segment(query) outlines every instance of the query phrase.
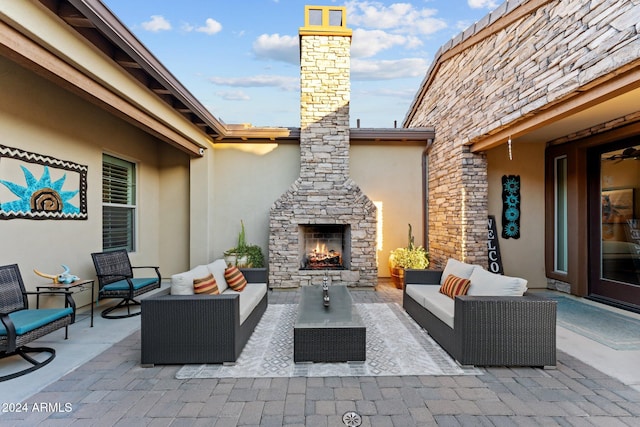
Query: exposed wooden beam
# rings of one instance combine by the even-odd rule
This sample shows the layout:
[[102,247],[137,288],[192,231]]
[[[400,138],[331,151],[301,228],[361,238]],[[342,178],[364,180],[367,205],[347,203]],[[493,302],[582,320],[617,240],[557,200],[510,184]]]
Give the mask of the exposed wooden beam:
[[142,68],[139,63],[134,60],[129,56],[120,50],[116,50],[114,56],[113,54],[113,59],[120,65],[125,68],[130,68],[140,69]]
[[158,83],[157,81],[153,80],[152,80],[148,86],[154,93],[163,95],[167,95],[171,94],[171,90]]
[[94,28],[94,24],[77,9],[67,2],[65,1],[60,3],[57,14],[66,22],[70,25],[74,27],[87,28]]

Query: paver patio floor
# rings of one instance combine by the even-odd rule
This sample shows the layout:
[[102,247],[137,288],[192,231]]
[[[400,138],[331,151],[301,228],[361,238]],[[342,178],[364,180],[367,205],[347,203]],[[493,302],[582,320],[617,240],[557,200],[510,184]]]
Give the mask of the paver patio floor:
[[[181,366],[140,367],[140,334],[138,330],[22,402],[3,402],[3,409],[10,403],[22,403],[27,412],[10,411],[0,415],[0,424],[20,426],[88,426],[343,426],[342,415],[352,410],[362,416],[362,426],[511,425],[640,426],[640,392],[566,353],[559,350],[557,369],[509,368],[483,368],[483,375],[469,376],[340,377],[311,378],[211,379],[176,380],[175,375]],[[378,286],[378,291],[353,291],[354,302],[401,302],[402,293],[385,283]],[[298,291],[272,291],[269,296],[269,303],[297,303]],[[31,380],[39,380],[36,372]]]

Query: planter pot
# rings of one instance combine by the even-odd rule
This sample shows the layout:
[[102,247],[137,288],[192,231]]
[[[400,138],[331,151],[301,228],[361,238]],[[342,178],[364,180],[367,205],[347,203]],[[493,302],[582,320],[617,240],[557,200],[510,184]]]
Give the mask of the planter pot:
[[404,268],[398,267],[392,267],[391,270],[391,274],[392,282],[397,289],[403,289],[404,285],[404,272],[405,274]]
[[227,264],[227,265],[236,266],[240,268],[245,267],[248,265],[248,257],[246,256],[237,257],[237,255],[233,254],[229,255],[224,255],[224,259]]

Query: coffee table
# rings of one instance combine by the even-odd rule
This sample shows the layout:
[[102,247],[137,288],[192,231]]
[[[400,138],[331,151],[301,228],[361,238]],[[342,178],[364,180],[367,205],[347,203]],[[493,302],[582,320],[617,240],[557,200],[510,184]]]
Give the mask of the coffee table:
[[362,361],[366,360],[366,328],[353,304],[351,296],[345,285],[334,285],[329,287],[330,304],[328,308],[323,306],[323,291],[321,286],[302,286],[297,319],[294,326],[294,362],[335,362]]

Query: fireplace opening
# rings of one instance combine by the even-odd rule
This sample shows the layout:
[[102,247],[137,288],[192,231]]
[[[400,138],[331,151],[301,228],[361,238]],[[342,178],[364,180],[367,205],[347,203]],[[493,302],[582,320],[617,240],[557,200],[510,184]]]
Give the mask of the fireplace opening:
[[350,225],[322,224],[299,225],[300,268],[304,270],[337,270],[348,269],[350,264]]

